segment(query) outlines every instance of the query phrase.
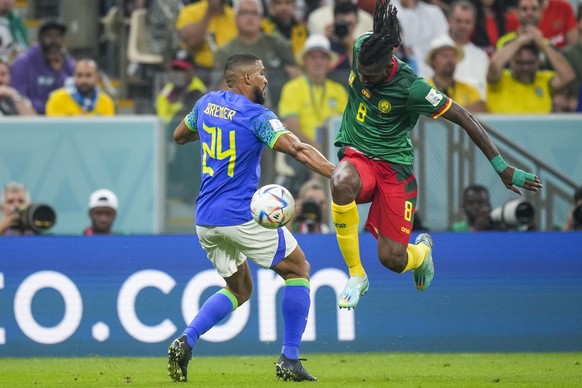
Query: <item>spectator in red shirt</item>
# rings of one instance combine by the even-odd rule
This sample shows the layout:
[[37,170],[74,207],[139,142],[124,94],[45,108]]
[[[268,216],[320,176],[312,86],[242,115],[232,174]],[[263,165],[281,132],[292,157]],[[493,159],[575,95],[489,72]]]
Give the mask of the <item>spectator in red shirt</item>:
[[500,37],[496,45],[498,50],[506,44],[528,29],[534,28],[539,30],[548,43],[560,50],[568,44],[576,41],[578,36],[576,20],[571,5],[564,0],[519,0],[518,4],[517,15],[519,23],[519,27],[516,32],[512,32]]
[[515,12],[507,10],[502,0],[472,0],[477,10],[477,14],[475,30],[471,41],[477,46],[486,51],[490,57],[494,53],[496,43],[499,38],[507,33],[516,31],[519,25]]
[[552,45],[561,50],[568,44],[576,42],[578,35],[576,17],[572,5],[566,0],[540,0],[542,8],[542,16],[538,26],[542,32],[544,37],[548,39]]
[[516,13],[519,24],[517,30],[506,34],[499,37],[496,44],[496,50],[501,50],[505,45],[514,40],[521,34],[532,32],[543,37],[543,32],[538,28],[542,13],[542,0],[518,0],[518,7]]

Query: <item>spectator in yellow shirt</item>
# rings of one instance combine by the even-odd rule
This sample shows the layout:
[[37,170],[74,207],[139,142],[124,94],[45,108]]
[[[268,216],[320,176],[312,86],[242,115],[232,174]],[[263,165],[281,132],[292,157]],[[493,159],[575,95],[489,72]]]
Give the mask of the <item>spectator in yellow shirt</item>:
[[[283,121],[284,125],[304,142],[312,145],[322,151],[321,140],[317,138],[318,128],[324,126],[327,120],[332,116],[342,114],[347,103],[348,95],[343,85],[328,78],[329,70],[335,55],[331,50],[329,39],[322,34],[313,34],[306,40],[304,51],[298,61],[303,67],[304,75],[293,79],[284,84],[279,103],[279,116]],[[292,193],[296,195],[301,185],[311,177],[311,172],[284,155],[276,156],[276,168],[279,181],[285,184]]]
[[182,42],[192,54],[196,65],[202,68],[210,70],[214,68],[214,52],[219,48],[223,46],[237,35],[237,28],[235,22],[235,16],[232,7],[226,4],[226,0],[202,0],[186,6],[180,11],[176,20],[176,28]]
[[454,74],[458,63],[463,57],[463,52],[461,48],[457,46],[449,35],[443,35],[433,40],[426,58],[426,63],[434,70],[434,74],[432,78],[427,78],[427,82],[436,89],[444,93],[466,109],[472,112],[486,112],[486,106],[478,90],[472,85],[459,81],[454,78]]
[[50,95],[46,105],[46,116],[111,116],[115,115],[115,105],[113,99],[98,88],[99,76],[98,67],[95,61],[88,59],[78,60],[75,66],[74,73],[73,82],[67,81],[63,87],[52,92]]
[[[193,62],[189,59],[188,54],[185,50],[179,50],[174,56],[170,63],[170,70],[167,75],[169,80],[164,86],[156,98],[156,115],[163,120],[165,124],[169,125],[177,114],[181,120],[190,111],[194,104],[206,91],[206,87],[202,81],[195,74]],[[172,128],[176,125],[175,123]]]
[[[560,92],[575,79],[575,74],[571,66],[565,58],[558,50],[547,44],[539,30],[532,28],[526,31],[497,51],[491,59],[487,76],[487,107],[490,113],[523,114],[546,114],[553,111],[552,101],[555,94]],[[554,71],[540,70],[540,51],[544,54],[551,64]],[[505,68],[508,63],[510,68]]]
[[292,51],[296,55],[300,55],[304,47],[308,34],[306,23],[296,19],[296,0],[268,0],[268,12],[261,22],[263,32],[268,33],[278,32],[290,42]]

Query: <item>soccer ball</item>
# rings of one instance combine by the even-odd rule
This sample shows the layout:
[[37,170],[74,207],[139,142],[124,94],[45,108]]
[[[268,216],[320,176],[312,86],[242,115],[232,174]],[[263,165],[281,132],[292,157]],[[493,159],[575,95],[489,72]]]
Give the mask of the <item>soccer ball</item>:
[[282,227],[286,224],[293,218],[295,211],[295,200],[289,191],[283,186],[275,184],[269,184],[258,189],[253,196],[251,200],[251,212],[254,219],[257,223],[266,228],[271,229]]

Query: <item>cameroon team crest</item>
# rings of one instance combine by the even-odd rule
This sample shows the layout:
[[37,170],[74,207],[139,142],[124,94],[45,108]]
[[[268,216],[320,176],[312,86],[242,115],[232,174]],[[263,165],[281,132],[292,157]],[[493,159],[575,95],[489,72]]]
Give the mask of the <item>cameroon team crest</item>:
[[388,113],[391,109],[392,108],[390,102],[386,100],[382,99],[378,104],[378,107],[382,113]]

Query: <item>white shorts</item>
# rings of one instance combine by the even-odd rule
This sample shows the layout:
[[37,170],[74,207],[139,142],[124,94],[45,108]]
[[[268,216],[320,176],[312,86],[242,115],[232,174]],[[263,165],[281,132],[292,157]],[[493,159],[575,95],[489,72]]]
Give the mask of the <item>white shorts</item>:
[[237,271],[237,267],[243,263],[247,258],[264,268],[271,268],[293,252],[299,244],[287,228],[268,229],[261,226],[253,220],[244,224],[231,226],[196,226],[197,235],[201,245],[207,253],[208,257],[221,277],[230,277]]

